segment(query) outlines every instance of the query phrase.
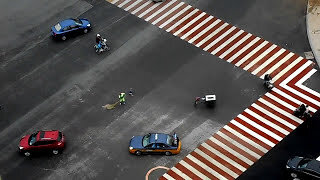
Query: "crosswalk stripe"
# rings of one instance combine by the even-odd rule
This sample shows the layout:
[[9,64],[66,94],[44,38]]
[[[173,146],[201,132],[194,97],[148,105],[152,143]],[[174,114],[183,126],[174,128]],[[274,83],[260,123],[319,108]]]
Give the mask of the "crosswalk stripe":
[[[175,23],[177,18],[181,16],[185,13],[188,13],[193,11],[194,9],[193,10],[192,6],[188,5],[186,7],[177,13],[169,19],[162,24],[158,26],[161,28],[163,28],[167,26],[171,23]],[[170,27],[171,26],[167,27],[170,28]],[[184,15],[183,17],[185,17]],[[167,32],[169,32],[168,30]]]
[[204,16],[206,13],[204,12],[200,13],[199,11],[200,14],[198,15],[186,24],[173,34],[173,35],[177,36],[178,35],[194,23]]
[[[173,180],[175,179],[166,173],[162,176],[168,180]],[[161,180],[160,178],[159,180]]]
[[263,42],[249,53],[235,64],[237,66],[239,66],[246,61],[253,55],[262,48],[269,43],[267,42],[269,41],[263,41]]
[[152,19],[154,17],[163,11],[168,7],[177,1],[175,0],[171,0],[171,1],[164,6],[163,6],[157,11],[151,15],[146,18],[145,20],[148,21]]
[[203,179],[210,179],[208,177],[204,175],[192,166],[191,166],[183,160],[182,159],[179,163],[184,166],[184,167],[188,169],[198,176],[199,177]]
[[212,28],[217,25],[217,24],[221,22],[221,21],[220,19],[216,19],[213,23],[208,26],[203,30],[187,42],[192,43],[200,37],[207,32]]
[[135,14],[145,7],[152,3],[152,1],[146,1],[145,3],[133,11],[131,14]]
[[240,36],[240,35],[244,33],[244,32],[243,30],[239,30],[238,32],[226,41],[221,44],[221,45],[216,48],[215,49],[215,50],[210,53],[214,55],[217,53],[226,46],[230,43],[235,39]]
[[118,7],[121,7],[125,5],[126,4],[132,0],[125,0],[125,1],[118,5]]
[[178,26],[186,20],[199,11],[198,9],[194,9],[193,11],[189,13],[173,25],[165,31],[169,32],[171,31]]
[[212,19],[213,19],[213,16],[209,16],[204,20],[202,21],[189,31],[180,38],[183,39],[184,39],[190,35],[195,31],[205,24]]
[[253,60],[247,65],[242,69],[247,70],[250,68],[255,64],[269,53],[278,46],[274,45],[271,45],[269,48],[264,51],[262,52],[264,53],[259,54],[259,56]]
[[210,39],[215,35],[221,31],[229,25],[228,23],[225,23],[223,24],[214,31],[209,35],[204,38],[197,44],[195,45],[198,47],[199,47]]
[[235,26],[233,26],[225,32],[209,44],[203,49],[206,51],[207,51],[212,47],[226,36],[231,33],[234,32],[236,31],[234,30],[237,30]]
[[195,168],[200,172],[208,178],[206,179],[218,179],[217,176],[219,176],[217,172],[212,169],[212,168],[208,166],[196,157],[192,155],[196,155],[196,153],[195,152],[191,152],[191,153],[187,155],[184,159],[184,161],[188,163],[189,165],[194,167]]
[[270,63],[272,62],[279,56],[286,51],[285,49],[281,48],[281,49],[267,60],[261,65],[252,72],[252,74],[256,75],[256,74]]
[[168,11],[164,11],[162,12],[166,12],[159,17],[160,18],[155,19],[152,23],[154,25],[156,24],[168,16],[172,14],[171,13],[175,11],[179,8],[183,6],[181,5],[184,5],[184,3],[182,2],[175,1],[180,4],[178,4],[171,8],[169,6],[170,10]]
[[171,170],[175,173],[181,177],[186,180],[192,180],[192,179],[181,171],[175,167],[172,167]]

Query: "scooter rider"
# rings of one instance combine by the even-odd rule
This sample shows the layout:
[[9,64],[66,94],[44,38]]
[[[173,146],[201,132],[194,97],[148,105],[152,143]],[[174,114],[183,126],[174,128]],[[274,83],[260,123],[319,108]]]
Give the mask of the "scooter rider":
[[102,38],[100,34],[97,34],[96,37],[96,43],[98,44],[102,42]]
[[270,74],[265,74],[264,79],[265,82],[267,82],[271,81],[272,78],[271,78]]

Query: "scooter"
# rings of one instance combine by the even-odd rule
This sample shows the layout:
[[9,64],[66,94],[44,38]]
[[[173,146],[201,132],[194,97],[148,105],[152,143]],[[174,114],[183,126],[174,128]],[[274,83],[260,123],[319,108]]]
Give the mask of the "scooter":
[[110,49],[111,48],[107,45],[106,40],[107,39],[102,39],[104,40],[100,43],[94,45],[95,51],[98,55],[99,54],[105,51],[109,51]]
[[295,109],[293,113],[296,117],[300,118],[304,118],[304,117],[308,119],[309,118],[311,118],[311,115],[307,109],[306,110],[307,107],[303,105],[300,105],[299,107]]
[[207,105],[208,106],[213,106],[215,104],[216,100],[216,95],[206,95],[203,97],[196,97],[196,98],[194,102],[194,105],[196,108],[198,104],[203,103]]

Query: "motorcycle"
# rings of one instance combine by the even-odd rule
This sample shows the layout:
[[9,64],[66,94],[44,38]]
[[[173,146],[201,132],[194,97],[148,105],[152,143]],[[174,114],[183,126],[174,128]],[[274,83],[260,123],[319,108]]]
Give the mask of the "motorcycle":
[[211,107],[215,104],[216,100],[216,95],[205,95],[205,96],[201,98],[202,97],[196,97],[195,102],[194,100],[194,105],[196,108],[198,104],[203,103],[207,105],[207,106],[211,106]]
[[94,45],[95,52],[98,54],[99,54],[105,51],[109,51],[110,49],[111,48],[107,45],[106,40],[107,39],[102,39],[104,40],[100,43]]
[[264,81],[264,86],[269,89],[271,89],[275,86],[269,81]]
[[300,105],[299,107],[295,109],[293,113],[294,115],[295,116],[299,118],[304,118],[304,117],[308,119],[309,118],[311,118],[311,115],[307,109],[308,106]]

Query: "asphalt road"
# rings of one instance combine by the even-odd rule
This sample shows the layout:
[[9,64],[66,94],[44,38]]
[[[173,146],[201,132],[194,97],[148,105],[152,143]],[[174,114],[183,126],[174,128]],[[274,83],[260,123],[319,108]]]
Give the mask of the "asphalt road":
[[[0,22],[8,27],[0,35],[2,40],[0,62],[0,102],[4,108],[0,112],[0,154],[0,175],[4,180],[11,179],[142,179],[149,169],[159,165],[171,167],[258,98],[265,93],[261,80],[151,25],[104,1],[71,1],[67,3],[60,1],[41,3],[31,3],[40,10],[35,13],[30,10],[31,4],[22,4],[12,1],[3,1],[1,6],[3,15]],[[221,1],[187,1],[191,4],[245,30],[299,54],[309,50],[304,23],[305,2],[284,0],[280,1],[273,0],[265,2],[247,0],[239,2],[235,0]],[[56,156],[36,156],[28,159],[18,155],[16,147],[21,136],[40,129],[60,129],[66,134],[67,146],[63,154]],[[128,153],[128,142],[133,135],[142,135],[149,132],[177,133],[182,139],[182,152],[175,156],[148,156],[136,157]],[[54,42],[49,37],[49,27],[59,20],[73,16],[86,17],[92,21],[93,29],[89,34],[70,39],[65,42]],[[192,106],[194,98],[211,92],[217,95],[217,106],[211,110],[201,106],[196,109]],[[127,104],[108,111],[101,108],[104,104],[116,102],[118,92],[128,91],[131,86],[135,91],[135,96],[127,98]],[[111,45],[111,51],[97,56],[93,51],[94,37],[98,32],[107,38]],[[164,171],[159,169],[152,177],[156,177]],[[30,23],[30,18],[41,17]],[[261,168],[255,172],[265,172]]]

